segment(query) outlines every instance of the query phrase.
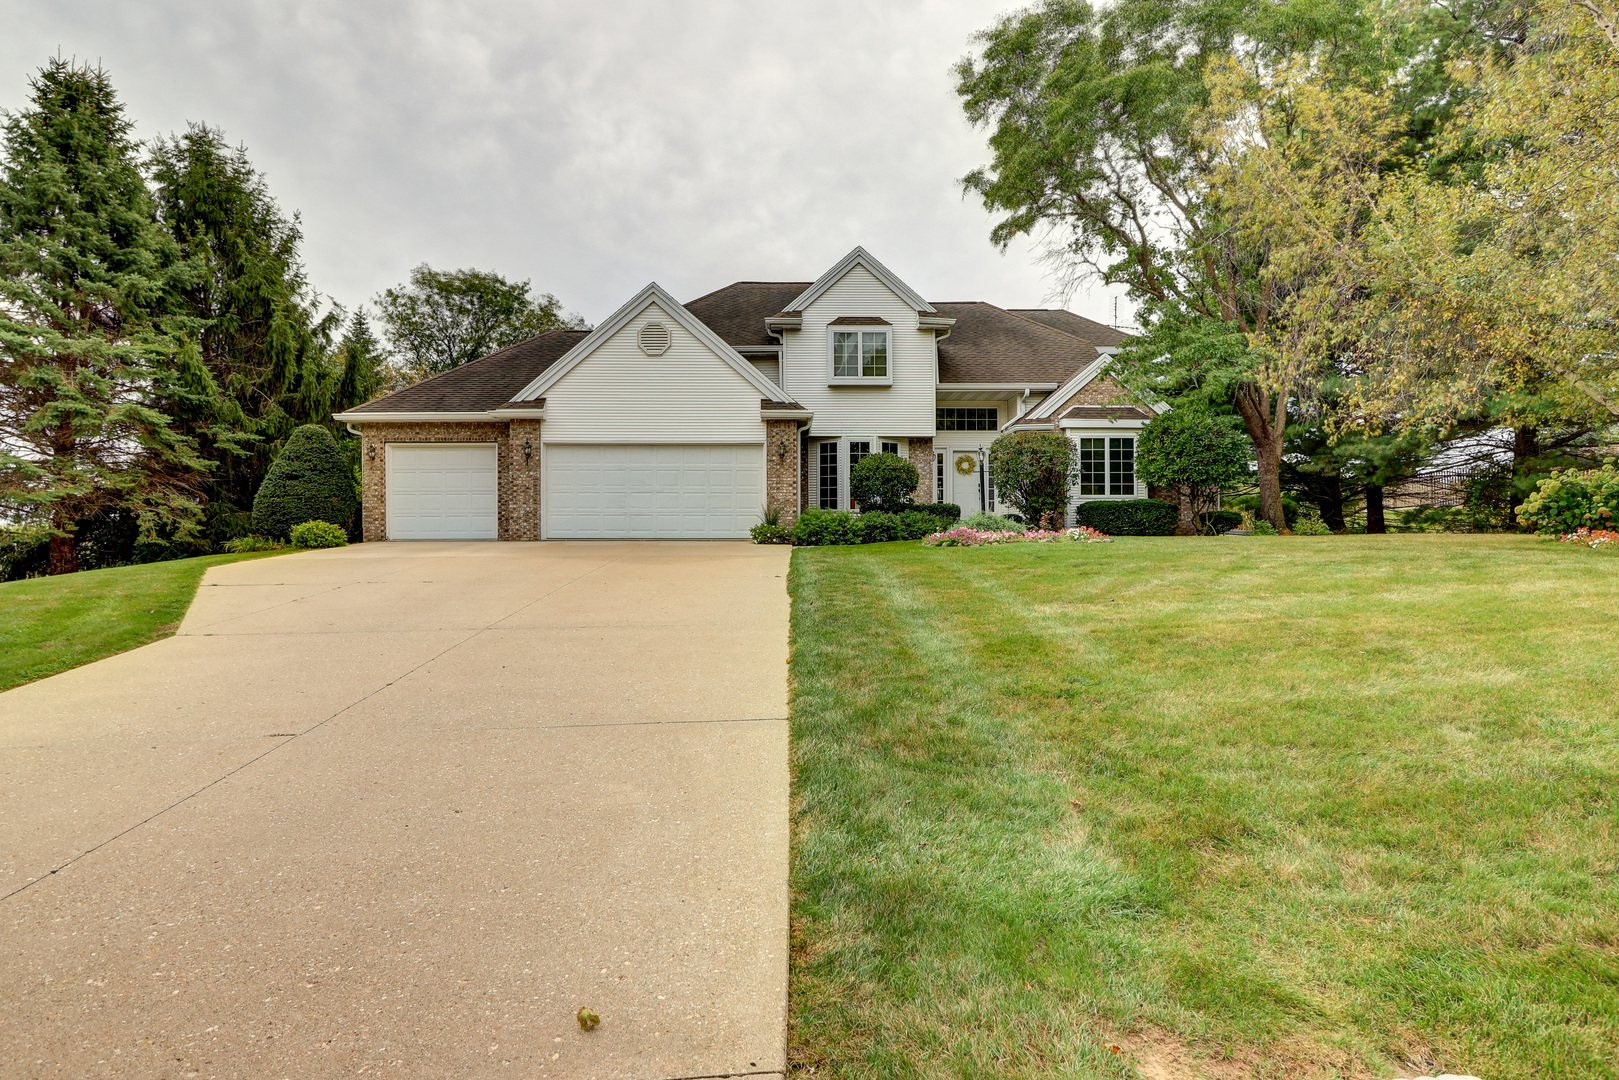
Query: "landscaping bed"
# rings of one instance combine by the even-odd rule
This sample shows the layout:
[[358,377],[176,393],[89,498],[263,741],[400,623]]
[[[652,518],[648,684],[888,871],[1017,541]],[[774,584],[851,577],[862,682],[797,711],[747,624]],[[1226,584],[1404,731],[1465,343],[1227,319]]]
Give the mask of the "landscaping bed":
[[1447,1072],[1509,1077],[1619,1077],[1619,705],[1618,553],[1513,536],[1224,537],[938,548],[913,544],[795,550],[792,575],[794,832],[791,1056],[796,1076],[1404,1077]]

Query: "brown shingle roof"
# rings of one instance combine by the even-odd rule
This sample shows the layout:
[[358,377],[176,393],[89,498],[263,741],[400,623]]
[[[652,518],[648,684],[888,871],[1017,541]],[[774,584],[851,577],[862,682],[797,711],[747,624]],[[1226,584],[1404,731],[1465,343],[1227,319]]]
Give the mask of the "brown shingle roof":
[[494,409],[506,403],[553,363],[587,336],[588,331],[558,330],[537,336],[351,410],[358,413],[419,412],[479,412]]
[[685,304],[690,312],[734,348],[780,345],[780,340],[765,333],[765,319],[776,314],[810,286],[810,282],[737,282]]
[[1093,344],[1029,318],[984,302],[934,303],[940,314],[957,319],[949,336],[939,343],[939,382],[944,383],[1013,383],[1018,382],[1063,383],[1099,357]]
[[1007,309],[1016,314],[1070,334],[1095,346],[1116,346],[1123,343],[1128,335],[1111,327],[1083,317],[1063,309]]

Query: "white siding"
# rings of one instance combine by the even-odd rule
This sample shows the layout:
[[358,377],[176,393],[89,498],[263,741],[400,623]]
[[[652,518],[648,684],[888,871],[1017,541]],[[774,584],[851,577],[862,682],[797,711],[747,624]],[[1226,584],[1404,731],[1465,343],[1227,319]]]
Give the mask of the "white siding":
[[[654,304],[628,323],[545,392],[545,418],[542,433],[546,443],[763,443],[764,425],[760,415],[761,392],[724,361]],[[637,345],[639,330],[648,322],[660,322],[670,330],[671,346],[660,356],[647,356]]]
[[[936,349],[932,332],[918,330],[918,313],[861,266],[856,266],[803,312],[802,329],[785,333],[785,388],[792,398],[814,412],[813,433],[831,435],[853,433],[895,437],[928,437],[933,431],[935,419]],[[891,386],[828,386],[828,323],[841,316],[880,316],[891,324]]]
[[777,386],[781,386],[781,365],[779,359],[773,357],[765,358],[750,358],[751,365],[762,375]]

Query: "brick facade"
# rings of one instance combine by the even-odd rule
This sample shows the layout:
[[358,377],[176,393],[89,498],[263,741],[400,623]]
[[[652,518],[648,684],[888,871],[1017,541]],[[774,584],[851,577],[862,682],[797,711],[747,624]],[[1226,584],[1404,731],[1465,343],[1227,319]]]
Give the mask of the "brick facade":
[[932,438],[910,438],[908,442],[908,457],[911,464],[916,467],[919,475],[919,484],[911,496],[915,503],[930,504],[936,501],[934,494],[936,471],[936,463]]
[[1109,377],[1103,376],[1093,380],[1074,394],[1052,413],[1053,419],[1060,419],[1068,410],[1077,406],[1133,405],[1137,404],[1126,389]]
[[802,472],[800,457],[801,444],[797,420],[766,420],[766,508],[781,511],[780,525],[791,529],[799,513]]

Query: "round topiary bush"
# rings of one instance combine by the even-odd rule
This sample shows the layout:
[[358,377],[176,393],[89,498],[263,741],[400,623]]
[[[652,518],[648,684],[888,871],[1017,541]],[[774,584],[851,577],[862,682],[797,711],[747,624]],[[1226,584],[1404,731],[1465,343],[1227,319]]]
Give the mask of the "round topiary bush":
[[254,499],[253,528],[258,535],[287,540],[294,525],[310,521],[326,521],[352,534],[358,521],[359,505],[353,473],[329,431],[315,424],[296,428],[272,464]]
[[1048,431],[1021,431],[999,436],[990,447],[989,464],[1001,500],[1017,509],[1025,521],[1039,521],[1044,513],[1065,511],[1068,494],[1077,474],[1077,456],[1074,444],[1064,434]]
[[863,511],[876,510],[894,512],[907,505],[919,482],[919,473],[915,466],[894,454],[882,453],[864,456],[850,472],[850,490],[853,499]]

